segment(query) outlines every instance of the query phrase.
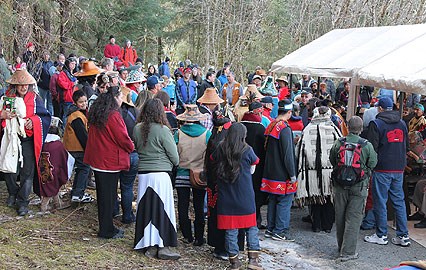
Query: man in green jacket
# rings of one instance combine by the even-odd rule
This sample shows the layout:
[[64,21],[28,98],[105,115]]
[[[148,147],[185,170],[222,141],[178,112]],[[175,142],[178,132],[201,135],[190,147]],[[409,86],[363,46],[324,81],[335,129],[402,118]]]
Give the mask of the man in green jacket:
[[[344,186],[334,181],[333,190],[337,239],[340,256],[339,261],[346,261],[359,258],[356,248],[360,227],[363,217],[366,200],[368,193],[368,184],[372,169],[377,165],[377,155],[371,143],[367,142],[361,149],[360,161],[362,170],[365,172],[364,178],[359,182],[351,186]],[[363,128],[363,122],[361,118],[357,116],[352,116],[348,122],[349,135],[345,137],[347,143],[358,143],[361,139],[359,135]],[[343,142],[340,140],[336,140],[330,152],[330,161],[334,168],[337,166],[339,159],[339,150]]]

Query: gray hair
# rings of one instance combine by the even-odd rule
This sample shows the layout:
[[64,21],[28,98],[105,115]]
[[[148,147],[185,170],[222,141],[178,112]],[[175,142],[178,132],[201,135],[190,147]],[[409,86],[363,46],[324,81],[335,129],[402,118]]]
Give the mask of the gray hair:
[[111,65],[112,65],[113,67],[114,63],[113,59],[109,58],[103,58],[101,61],[100,66],[101,64],[101,68],[105,68],[106,66]]

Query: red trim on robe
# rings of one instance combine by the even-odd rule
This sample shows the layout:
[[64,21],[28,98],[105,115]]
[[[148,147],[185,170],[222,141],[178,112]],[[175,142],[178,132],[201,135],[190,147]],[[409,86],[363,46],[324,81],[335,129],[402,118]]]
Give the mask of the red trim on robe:
[[292,184],[289,180],[285,181],[287,182],[270,180],[263,177],[261,187],[261,191],[273,194],[282,195],[286,195],[295,193],[297,190],[297,182]]
[[217,227],[219,229],[232,229],[245,228],[249,228],[255,226],[257,226],[256,219],[256,213],[252,213],[254,214],[235,216],[237,215],[222,215],[218,214],[217,218],[218,222]]
[[31,130],[25,129],[26,133],[28,137],[33,137],[34,145],[34,151],[36,164],[39,180],[41,175],[40,171],[39,162],[41,154],[43,142],[43,131],[41,119],[38,115],[35,114],[36,108],[36,94],[33,92],[27,92],[24,98],[24,100],[26,107],[26,118],[32,119],[33,129]]
[[255,165],[259,164],[260,160],[258,157],[257,160],[251,164],[252,166]]

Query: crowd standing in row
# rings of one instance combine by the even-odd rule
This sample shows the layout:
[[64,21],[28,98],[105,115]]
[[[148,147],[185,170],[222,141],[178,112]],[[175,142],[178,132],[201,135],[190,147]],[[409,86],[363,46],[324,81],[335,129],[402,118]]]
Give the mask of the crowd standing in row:
[[[172,249],[177,246],[177,231],[173,192],[176,187],[178,223],[184,242],[200,246],[205,244],[205,215],[207,211],[207,243],[214,247],[214,257],[230,260],[231,269],[240,269],[241,263],[238,255],[248,243],[249,269],[260,269],[258,229],[265,230],[264,237],[279,241],[294,241],[290,233],[290,209],[293,204],[309,205],[310,215],[304,219],[312,223],[312,230],[330,232],[335,220],[340,260],[357,259],[356,244],[360,227],[368,223],[376,227],[376,233],[365,237],[365,241],[378,244],[387,244],[386,203],[389,195],[395,209],[397,232],[391,243],[409,247],[406,211],[402,186],[407,157],[409,132],[422,136],[426,123],[418,95],[410,95],[406,103],[413,113],[407,114],[408,127],[394,108],[394,91],[381,89],[378,98],[373,98],[374,87],[361,87],[357,112],[365,117],[354,116],[346,123],[345,114],[351,83],[345,78],[336,88],[333,81],[327,78],[317,81],[306,75],[293,84],[292,77],[283,76],[276,78],[259,67],[252,73],[247,73],[247,88],[237,81],[229,63],[217,72],[212,66],[203,77],[202,69],[188,60],[182,63],[172,72],[168,56],[158,69],[150,64],[145,75],[136,51],[128,40],[122,49],[111,35],[99,65],[92,59],[59,54],[55,62],[51,62],[47,52],[39,63],[35,61],[34,44],[28,42],[26,54],[9,70],[0,68],[5,95],[2,100],[1,113],[3,135],[0,160],[16,155],[9,168],[3,168],[9,195],[7,203],[23,216],[28,213],[29,196],[34,179],[34,192],[42,198],[42,211],[49,210],[51,197],[56,208],[63,204],[58,195],[59,188],[69,179],[68,169],[74,167],[75,172],[71,194],[71,203],[90,203],[95,199],[85,191],[94,172],[99,226],[98,236],[102,238],[122,238],[125,231],[114,226],[113,219],[120,211],[117,189],[120,180],[122,224],[136,223],[134,249],[142,250],[146,256],[164,259],[177,259],[181,256]],[[419,208],[420,223],[416,224],[420,229],[425,227],[424,183],[420,181],[413,201]],[[60,143],[57,127],[60,118],[63,123],[63,156],[55,159],[47,146],[52,142]],[[349,175],[353,183],[338,182],[344,171],[338,170],[348,164],[358,170]],[[136,215],[132,209],[134,181],[138,178]],[[371,211],[364,212],[369,190],[374,202]],[[259,209],[267,204],[267,221],[265,227]],[[191,194],[195,217],[193,227],[189,216]],[[346,151],[354,153],[350,162],[345,165]],[[69,166],[66,150],[71,154],[75,164]],[[50,165],[59,161],[61,165]]]

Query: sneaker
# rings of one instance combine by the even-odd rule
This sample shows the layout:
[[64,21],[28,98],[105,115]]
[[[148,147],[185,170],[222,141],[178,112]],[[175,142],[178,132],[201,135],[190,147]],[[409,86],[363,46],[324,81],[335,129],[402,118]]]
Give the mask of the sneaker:
[[414,224],[414,228],[426,228],[426,218],[422,219],[419,223]]
[[381,245],[385,245],[388,244],[388,239],[386,235],[381,236],[383,237],[378,237],[377,234],[374,234],[370,236],[365,236],[364,239],[365,242],[374,243]]
[[84,195],[80,197],[81,196],[73,196],[72,195],[71,202],[80,203],[90,203],[94,201],[94,198],[89,194],[85,193]]
[[20,206],[17,211],[18,215],[20,216],[24,216],[28,214],[29,210],[27,206]]
[[144,255],[150,258],[156,258],[158,253],[158,247],[156,246],[151,246],[147,248],[144,254],[146,254]]
[[352,255],[341,255],[338,259],[338,261],[343,262],[349,261],[350,260],[354,260],[359,258],[359,253],[356,253]]
[[411,245],[410,240],[408,236],[406,235],[402,236],[398,236],[394,238],[392,238],[392,242],[393,244],[402,246],[403,247],[407,247]]
[[94,180],[92,179],[91,178],[88,182],[87,187],[89,189],[95,190],[96,188],[96,184]]
[[266,239],[267,238],[272,238],[273,234],[271,231],[267,230],[266,230],[264,235]]
[[272,235],[272,239],[278,241],[287,241],[292,242],[296,240],[292,238],[287,235],[286,236],[283,232],[282,234],[274,234]]
[[8,199],[7,199],[6,203],[8,207],[14,207],[16,204],[16,196],[12,195],[9,195]]
[[228,261],[229,257],[227,253],[228,252],[215,252],[214,251],[213,256],[216,258],[221,260]]

